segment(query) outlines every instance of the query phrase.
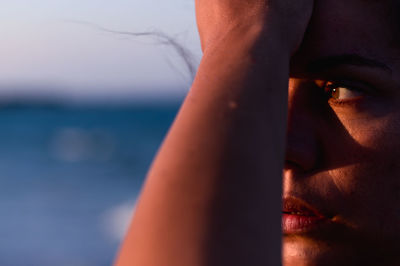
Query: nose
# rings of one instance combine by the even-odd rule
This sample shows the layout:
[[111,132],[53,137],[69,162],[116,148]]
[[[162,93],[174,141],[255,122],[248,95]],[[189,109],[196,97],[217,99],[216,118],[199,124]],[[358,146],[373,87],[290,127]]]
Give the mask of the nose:
[[317,167],[319,155],[318,122],[318,112],[321,111],[318,104],[317,94],[315,92],[315,85],[300,79],[291,78],[289,81],[288,104],[288,117],[286,147],[285,170],[290,169],[294,169],[298,171],[307,172],[311,171]]

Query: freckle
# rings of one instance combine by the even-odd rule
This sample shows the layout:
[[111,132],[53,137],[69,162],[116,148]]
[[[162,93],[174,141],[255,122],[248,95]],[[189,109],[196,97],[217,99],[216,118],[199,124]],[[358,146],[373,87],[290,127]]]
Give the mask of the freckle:
[[228,105],[230,109],[237,109],[238,105],[235,101],[230,101]]
[[332,220],[332,222],[336,222],[339,221],[338,217],[334,216],[336,217],[334,217],[330,220]]

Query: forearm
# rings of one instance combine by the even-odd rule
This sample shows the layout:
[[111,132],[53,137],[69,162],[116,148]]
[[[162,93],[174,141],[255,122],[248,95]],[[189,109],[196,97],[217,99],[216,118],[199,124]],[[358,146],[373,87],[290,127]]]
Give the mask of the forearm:
[[171,265],[276,265],[280,264],[281,218],[281,173],[283,164],[286,117],[288,71],[290,54],[273,34],[266,35],[270,39],[263,39],[260,28],[253,27],[248,29],[235,29],[206,50],[193,86],[155,160],[146,181],[130,231],[122,249],[118,265],[138,265],[142,266]]

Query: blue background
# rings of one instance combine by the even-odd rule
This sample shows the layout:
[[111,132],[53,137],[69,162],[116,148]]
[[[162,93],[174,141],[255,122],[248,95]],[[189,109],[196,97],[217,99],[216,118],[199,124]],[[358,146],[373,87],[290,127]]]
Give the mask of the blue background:
[[53,105],[7,105],[0,108],[0,173],[0,208],[2,215],[0,222],[0,265],[11,266],[15,265],[28,266],[33,265],[50,266],[111,265],[131,216],[137,195],[151,160],[169,127],[178,109],[178,103],[140,104],[118,107],[73,107]]

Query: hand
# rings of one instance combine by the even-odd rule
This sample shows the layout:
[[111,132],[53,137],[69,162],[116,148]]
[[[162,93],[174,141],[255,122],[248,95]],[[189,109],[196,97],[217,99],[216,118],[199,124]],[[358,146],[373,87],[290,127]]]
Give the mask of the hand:
[[258,33],[266,36],[276,38],[280,47],[287,47],[291,55],[296,52],[301,43],[313,10],[314,0],[196,0],[196,9],[197,23],[200,35],[203,51],[210,45],[215,43],[224,38],[227,34],[240,28],[240,30],[250,30],[256,28]]

